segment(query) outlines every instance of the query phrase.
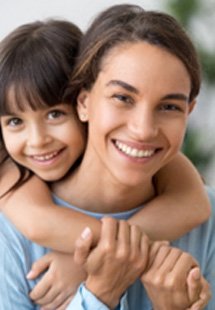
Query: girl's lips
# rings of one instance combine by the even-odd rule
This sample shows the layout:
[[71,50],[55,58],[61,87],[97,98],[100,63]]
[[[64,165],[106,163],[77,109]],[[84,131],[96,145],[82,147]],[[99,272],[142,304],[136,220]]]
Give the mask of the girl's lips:
[[36,155],[33,155],[27,156],[34,161],[41,163],[49,163],[53,161],[55,159],[63,152],[64,148],[62,149],[61,149],[57,151],[47,153],[39,155],[40,154]]

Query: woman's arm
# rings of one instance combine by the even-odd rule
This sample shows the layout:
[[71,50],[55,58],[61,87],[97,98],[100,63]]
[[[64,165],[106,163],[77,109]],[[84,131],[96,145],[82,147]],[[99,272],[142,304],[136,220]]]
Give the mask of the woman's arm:
[[178,238],[203,222],[207,220],[210,215],[210,205],[207,193],[206,193],[202,179],[198,172],[191,162],[180,152],[174,159],[157,173],[156,178],[156,185],[158,194],[156,198],[147,203],[143,209],[132,217],[129,222],[137,225],[153,240],[159,240],[163,239],[168,240],[173,240]]

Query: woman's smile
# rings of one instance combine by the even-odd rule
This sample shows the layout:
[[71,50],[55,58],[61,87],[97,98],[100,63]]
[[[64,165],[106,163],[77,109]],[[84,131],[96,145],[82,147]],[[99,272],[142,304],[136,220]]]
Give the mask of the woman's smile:
[[89,128],[88,144],[83,161],[88,157],[95,158],[94,162],[98,164],[95,171],[99,171],[102,179],[105,174],[103,170],[109,173],[120,183],[135,186],[147,182],[151,182],[153,176],[160,168],[170,161],[180,149],[184,136],[189,108],[188,100],[190,89],[190,79],[186,68],[180,60],[165,50],[145,42],[137,42],[120,45],[111,50],[106,56],[96,81],[91,90],[82,92],[79,98],[79,112],[88,114]]

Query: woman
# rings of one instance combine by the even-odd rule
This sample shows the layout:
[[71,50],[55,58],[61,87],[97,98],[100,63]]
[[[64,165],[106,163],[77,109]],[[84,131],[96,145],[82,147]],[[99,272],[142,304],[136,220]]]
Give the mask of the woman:
[[[67,93],[67,99],[73,102],[77,99],[79,117],[81,121],[88,122],[88,141],[83,160],[72,176],[60,182],[53,187],[55,194],[85,212],[90,212],[94,216],[101,216],[105,214],[124,213],[129,217],[138,206],[142,205],[156,195],[154,191],[153,178],[156,172],[172,159],[179,150],[183,140],[189,113],[194,108],[200,85],[200,71],[196,53],[191,42],[182,29],[172,18],[165,14],[153,12],[145,12],[140,7],[123,5],[113,7],[106,11],[97,18],[88,30],[82,43],[79,57],[75,72],[71,81],[71,86]],[[173,244],[193,254],[198,260],[205,276],[212,286],[212,292],[215,291],[213,275],[214,266],[214,245],[213,236],[214,214],[211,219],[206,223],[177,240]],[[150,309],[143,287],[136,284],[128,290],[128,303],[132,309]],[[214,309],[215,303],[213,298],[207,309]],[[214,193],[209,190],[209,195],[214,205]],[[199,243],[199,239],[203,240],[201,248]],[[142,281],[144,285],[144,275]]]

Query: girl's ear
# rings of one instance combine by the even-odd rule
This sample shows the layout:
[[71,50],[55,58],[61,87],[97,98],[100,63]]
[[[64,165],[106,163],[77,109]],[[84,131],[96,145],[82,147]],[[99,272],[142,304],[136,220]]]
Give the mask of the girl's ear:
[[79,118],[81,122],[87,122],[88,120],[88,103],[89,95],[88,91],[84,90],[82,90],[79,94],[77,98],[77,111]]
[[189,114],[192,112],[196,104],[196,99],[193,100],[193,101],[189,103]]

